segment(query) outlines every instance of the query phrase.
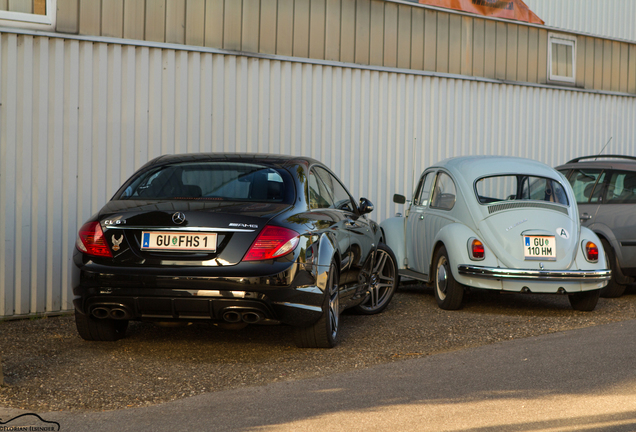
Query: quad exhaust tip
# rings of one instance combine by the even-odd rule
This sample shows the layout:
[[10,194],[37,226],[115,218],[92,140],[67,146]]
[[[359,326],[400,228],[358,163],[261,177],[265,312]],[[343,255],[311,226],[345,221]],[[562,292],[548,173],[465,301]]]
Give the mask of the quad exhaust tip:
[[237,323],[242,322],[250,324],[254,324],[264,319],[265,319],[265,315],[258,311],[254,311],[250,310],[246,311],[236,310],[228,310],[222,314],[222,317],[225,322],[232,323]]
[[105,319],[109,318],[117,320],[123,320],[130,319],[132,315],[126,307],[122,305],[101,305],[95,307],[91,310],[91,314],[96,318],[101,319]]

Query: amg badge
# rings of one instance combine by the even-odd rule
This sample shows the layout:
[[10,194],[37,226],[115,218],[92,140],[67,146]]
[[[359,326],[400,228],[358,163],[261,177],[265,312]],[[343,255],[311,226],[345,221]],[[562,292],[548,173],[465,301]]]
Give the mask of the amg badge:
[[254,229],[258,228],[258,225],[256,224],[235,223],[229,223],[230,228],[231,227],[244,228],[254,228]]

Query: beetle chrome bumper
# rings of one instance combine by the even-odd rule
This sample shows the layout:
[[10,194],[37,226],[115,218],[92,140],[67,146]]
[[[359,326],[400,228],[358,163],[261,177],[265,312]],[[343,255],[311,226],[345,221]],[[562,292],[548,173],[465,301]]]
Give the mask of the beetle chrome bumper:
[[458,265],[459,274],[467,276],[476,276],[494,279],[538,280],[547,281],[574,281],[597,282],[609,280],[611,277],[611,269],[595,270],[571,270],[567,271],[549,270],[519,269],[509,269],[494,267],[489,267],[470,265]]

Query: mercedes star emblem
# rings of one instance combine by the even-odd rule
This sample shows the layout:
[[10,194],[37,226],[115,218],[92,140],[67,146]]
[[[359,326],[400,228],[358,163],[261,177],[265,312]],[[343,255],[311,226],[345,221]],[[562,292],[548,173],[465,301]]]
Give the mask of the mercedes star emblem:
[[180,212],[177,212],[173,214],[172,219],[175,224],[182,224],[185,220],[185,214]]

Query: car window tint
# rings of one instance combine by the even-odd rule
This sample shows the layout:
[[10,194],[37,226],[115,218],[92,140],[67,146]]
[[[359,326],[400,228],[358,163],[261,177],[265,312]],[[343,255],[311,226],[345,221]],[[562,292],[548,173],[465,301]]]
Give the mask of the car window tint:
[[308,181],[309,189],[309,201],[311,209],[324,208],[328,208],[333,206],[333,199],[326,186],[322,180],[317,176],[313,168],[309,173]]
[[219,200],[292,203],[295,198],[295,191],[291,175],[285,170],[252,163],[230,162],[191,162],[164,165],[142,173],[131,181],[114,199],[192,199],[201,200]]
[[475,192],[480,203],[486,204],[503,201],[516,200],[527,200],[552,202],[567,205],[568,203],[567,195],[562,184],[555,180],[541,177],[522,175],[503,175],[482,178],[476,181],[475,186]]
[[588,203],[594,194],[597,202],[601,189],[602,182],[596,185],[602,170],[596,169],[575,169],[571,174],[568,180],[572,187],[577,203],[581,204]]
[[315,169],[317,174],[322,179],[333,199],[333,208],[354,212],[354,206],[351,197],[342,184],[334,176],[324,169],[317,167]]
[[609,204],[636,203],[636,172],[613,172],[610,179],[607,190],[607,198],[605,202]]
[[453,180],[446,173],[440,172],[437,177],[431,200],[431,207],[440,209],[449,210],[453,208],[456,200],[456,189]]

